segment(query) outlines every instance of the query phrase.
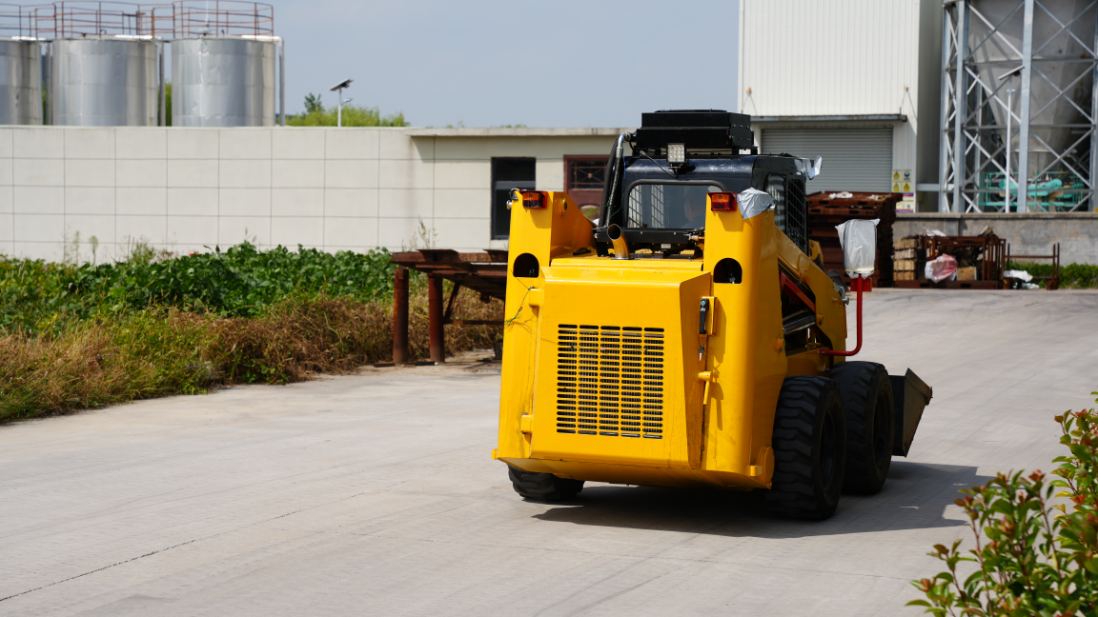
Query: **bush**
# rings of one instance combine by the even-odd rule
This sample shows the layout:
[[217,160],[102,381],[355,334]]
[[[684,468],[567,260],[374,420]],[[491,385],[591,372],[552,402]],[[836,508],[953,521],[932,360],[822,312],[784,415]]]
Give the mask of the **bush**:
[[[221,383],[284,383],[327,372],[345,372],[391,357],[392,264],[386,251],[330,254],[310,249],[261,251],[246,243],[226,250],[174,258],[142,249],[125,262],[95,266],[0,258],[0,422],[60,413],[169,394],[202,392]],[[410,301],[410,350],[414,358],[427,355],[427,299],[422,277],[413,277]],[[498,335],[498,327],[448,327],[446,344],[449,351],[491,348]],[[482,304],[470,290],[463,290],[455,308],[458,315],[471,319],[503,319],[500,303]]]
[[[373,108],[347,105],[342,109],[342,123],[344,127],[400,127],[409,126],[402,112],[383,116],[377,108]],[[320,108],[299,115],[287,116],[287,122],[288,126],[337,126],[337,110]]]
[[1000,474],[985,485],[964,491],[967,495],[957,502],[969,518],[975,547],[962,552],[960,539],[947,546],[938,544],[930,554],[945,563],[947,570],[913,583],[927,598],[910,602],[934,615],[997,616],[1063,615],[1098,615],[1098,434],[1098,413],[1094,409],[1066,413],[1055,418],[1061,429],[1061,442],[1069,452],[1053,461],[1058,465],[1051,478],[1041,472]]
[[[391,302],[317,296],[290,297],[269,307],[264,314],[253,317],[227,317],[154,307],[107,319],[92,319],[75,324],[58,334],[37,337],[19,333],[0,337],[0,422],[62,413],[158,396],[199,393],[221,384],[258,383],[279,384],[307,379],[317,373],[344,373],[391,357]],[[446,342],[449,351],[491,348],[500,330],[496,326],[447,327]],[[424,357],[428,351],[426,290],[416,289],[410,299],[410,346],[413,357]],[[469,319],[502,319],[501,303],[483,304],[475,293],[465,289],[459,296],[454,313]]]
[[[1060,267],[1060,288],[1098,288],[1098,265],[1072,263]],[[1052,275],[1053,268],[1051,264],[1043,263],[1021,263],[1011,262],[1007,264],[1007,269],[1014,269],[1023,270],[1036,277],[1048,277]]]
[[159,260],[142,251],[127,261],[100,265],[71,265],[0,257],[0,331],[16,331],[30,334],[57,333],[75,322],[157,306],[228,316],[255,316],[264,313],[268,307],[291,296],[322,295],[368,301],[391,295],[393,267],[385,250],[375,250],[364,254],[347,251],[332,254],[314,249],[289,250],[282,247],[262,252],[248,242],[228,249]]

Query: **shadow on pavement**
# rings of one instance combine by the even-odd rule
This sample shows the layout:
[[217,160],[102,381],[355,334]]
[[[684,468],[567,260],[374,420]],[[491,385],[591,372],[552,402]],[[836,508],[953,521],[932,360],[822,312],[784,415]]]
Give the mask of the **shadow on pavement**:
[[896,530],[937,528],[967,525],[957,511],[952,518],[945,518],[945,509],[959,497],[960,489],[986,482],[990,477],[976,475],[976,467],[927,464],[893,461],[888,480],[883,491],[877,495],[868,497],[844,495],[835,516],[823,522],[792,521],[774,518],[767,511],[762,493],[589,484],[575,501],[554,507],[534,517],[543,520],[587,525],[658,530],[744,537],[785,538]]

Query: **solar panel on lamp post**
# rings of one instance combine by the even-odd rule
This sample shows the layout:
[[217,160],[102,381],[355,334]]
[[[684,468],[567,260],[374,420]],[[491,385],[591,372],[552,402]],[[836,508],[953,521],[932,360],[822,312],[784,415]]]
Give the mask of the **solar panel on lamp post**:
[[350,86],[353,80],[352,79],[348,79],[330,88],[330,91],[337,92],[337,127],[342,127],[342,109],[344,104],[350,102],[354,99],[343,99],[343,91]]

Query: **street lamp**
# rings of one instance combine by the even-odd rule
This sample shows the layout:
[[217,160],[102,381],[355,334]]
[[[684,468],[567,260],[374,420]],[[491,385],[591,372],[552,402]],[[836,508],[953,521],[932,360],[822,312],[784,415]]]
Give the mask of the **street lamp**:
[[350,87],[353,80],[352,79],[348,79],[330,88],[330,91],[337,92],[337,127],[342,127],[342,108],[345,103],[349,103],[352,99],[348,99],[344,100],[343,95],[343,90]]

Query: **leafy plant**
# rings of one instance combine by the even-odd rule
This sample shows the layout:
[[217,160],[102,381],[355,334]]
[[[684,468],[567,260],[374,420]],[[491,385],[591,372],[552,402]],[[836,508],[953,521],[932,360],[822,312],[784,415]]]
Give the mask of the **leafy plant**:
[[155,306],[227,316],[253,316],[263,313],[268,307],[288,297],[322,295],[368,301],[391,294],[392,268],[387,251],[379,250],[363,253],[344,251],[333,254],[314,249],[299,248],[295,252],[283,247],[262,251],[247,243],[222,250],[170,258],[139,247],[127,261],[97,265],[60,264],[0,257],[0,333],[6,330],[34,334],[60,331],[69,324],[97,316],[114,315]]
[[[124,262],[98,265],[0,258],[0,422],[52,414],[169,394],[201,392],[218,384],[297,381],[319,372],[343,372],[390,357],[391,349],[392,264],[386,251],[328,253],[305,248],[260,250],[249,244],[178,258],[138,243]],[[427,354],[427,296],[423,277],[412,276],[410,304],[410,345],[413,358]],[[490,326],[451,326],[446,332],[446,348],[453,351],[490,348],[498,337],[498,328]],[[472,319],[500,319],[500,305],[483,303],[466,289],[457,297],[456,313]]]
[[[383,115],[377,107],[366,107],[347,105],[342,108],[342,123],[344,127],[400,127],[409,125],[402,113]],[[287,124],[291,126],[337,126],[337,110],[323,108],[308,110],[308,102],[305,114],[292,115],[287,117]]]
[[[1060,270],[1060,288],[1098,288],[1098,265],[1073,263],[1062,266]],[[1052,275],[1052,265],[1045,263],[1023,263],[1009,262],[1006,269],[1014,269],[1023,270],[1036,277],[1047,277]]]
[[321,94],[315,93],[308,93],[305,97],[304,102],[305,112],[308,114],[324,111],[324,106],[322,101]]
[[1094,409],[1069,412],[1056,417],[1067,454],[1053,459],[1057,466],[1051,477],[1042,472],[999,474],[985,485],[964,491],[966,495],[957,501],[969,519],[975,547],[964,551],[960,539],[947,546],[938,543],[930,554],[945,563],[947,570],[913,583],[926,597],[909,603],[937,616],[1018,617],[1036,615],[1065,616],[1098,615],[1098,421],[1098,413]]

